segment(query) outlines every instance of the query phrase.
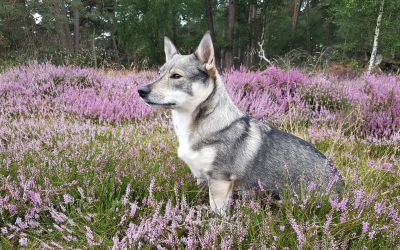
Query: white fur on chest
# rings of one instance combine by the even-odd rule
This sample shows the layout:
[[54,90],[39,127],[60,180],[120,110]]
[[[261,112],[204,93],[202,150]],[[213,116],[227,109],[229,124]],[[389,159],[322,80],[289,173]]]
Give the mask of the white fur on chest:
[[199,150],[193,150],[192,147],[193,143],[190,139],[190,132],[189,130],[191,122],[191,114],[187,113],[172,111],[172,117],[175,131],[177,135],[179,143],[178,152],[178,157],[182,159],[189,167],[193,175],[197,178],[202,179],[206,179],[206,172],[211,169],[214,160],[216,155],[216,151],[211,147],[205,147]]

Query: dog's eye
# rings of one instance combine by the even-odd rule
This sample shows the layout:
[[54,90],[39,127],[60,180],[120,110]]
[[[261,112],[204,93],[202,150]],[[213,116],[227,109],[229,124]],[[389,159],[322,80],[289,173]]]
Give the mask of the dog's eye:
[[178,74],[174,73],[176,74],[172,74],[170,77],[170,78],[175,79],[180,79],[182,76]]

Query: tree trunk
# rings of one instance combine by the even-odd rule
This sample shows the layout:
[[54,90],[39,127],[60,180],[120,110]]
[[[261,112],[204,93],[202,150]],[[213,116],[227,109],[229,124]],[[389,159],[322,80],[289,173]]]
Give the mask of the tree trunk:
[[120,62],[120,58],[118,48],[118,34],[116,30],[117,30],[117,24],[116,26],[117,21],[115,7],[116,9],[117,2],[118,1],[114,0],[112,1],[112,5],[108,8],[108,13],[111,26],[110,27],[111,40],[111,44],[113,52],[113,55],[115,59],[119,64]]
[[379,13],[377,20],[377,22],[375,32],[373,46],[371,55],[368,68],[368,72],[366,73],[370,74],[375,65],[376,56],[378,47],[378,40],[380,31],[380,27],[383,14],[385,0],[382,0],[381,3]]
[[303,0],[294,0],[293,5],[292,23],[292,32],[294,33],[295,31],[297,26],[298,20],[300,13],[301,7]]
[[257,12],[256,11],[256,1],[252,1],[249,5],[248,20],[249,34],[249,42],[247,46],[247,54],[245,62],[246,62],[247,67],[251,67],[253,64],[254,55],[256,38],[256,34],[255,25],[254,20],[255,22]]
[[225,60],[224,64],[224,68],[228,69],[232,67],[233,65],[233,30],[235,18],[235,0],[229,0],[228,11],[228,20],[225,38],[228,45],[225,49],[224,56]]
[[65,6],[65,1],[63,0],[61,2],[61,7],[60,5],[62,17],[63,30],[65,34],[67,45],[66,47],[71,51],[73,50],[73,43],[70,29],[69,24],[69,22]]
[[215,35],[213,19],[212,10],[211,0],[205,0],[205,5],[206,17],[208,26],[208,30],[210,31],[212,39],[214,39],[213,40],[215,44]]
[[326,31],[326,45],[328,46],[332,46],[333,44],[334,37],[334,33],[335,29],[334,24],[330,19],[327,24]]
[[117,42],[116,36],[114,30],[111,30],[111,36],[112,44],[112,48],[114,53],[115,59],[118,61],[116,62],[120,62],[118,47]]
[[[269,56],[268,54],[271,53],[270,44],[271,44],[270,41],[271,35],[269,32],[269,25],[271,18],[271,16],[269,10],[268,1],[264,1],[262,11],[262,16],[264,17],[262,20],[262,24],[263,34],[265,34],[264,38],[266,51],[267,51],[267,57]],[[259,62],[261,63],[261,58]]]
[[70,32],[68,18],[66,13],[65,4],[64,0],[56,0],[53,7],[54,7],[54,11],[53,13],[56,21],[57,31],[60,37],[61,42],[64,48],[68,50],[73,50],[71,34]]
[[97,57],[95,43],[95,37],[96,31],[95,33],[95,28],[93,28],[92,39],[92,54],[94,63],[94,67],[96,68],[98,67],[97,62]]
[[73,14],[74,20],[73,18],[74,26],[74,50],[76,54],[79,51],[80,47],[80,11],[81,1],[79,0],[75,0],[72,2]]
[[216,45],[216,36],[214,26],[214,22],[212,8],[212,4],[211,0],[205,0],[205,11],[207,22],[209,32],[210,31],[212,39],[214,43],[215,54],[216,58],[215,61],[217,66],[218,66],[222,65],[220,61],[217,59],[221,58],[222,60],[222,57],[218,57],[220,50],[219,46]]
[[312,7],[311,4],[311,0],[306,0],[306,12],[307,24],[306,28],[307,38],[307,49],[309,54],[312,54],[313,52],[313,47],[311,43],[312,42],[311,35],[310,17],[310,12]]

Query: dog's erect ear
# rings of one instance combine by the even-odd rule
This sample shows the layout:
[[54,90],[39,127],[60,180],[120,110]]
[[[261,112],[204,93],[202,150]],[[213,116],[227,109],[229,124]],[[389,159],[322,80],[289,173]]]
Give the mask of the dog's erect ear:
[[200,61],[204,64],[206,69],[210,75],[214,77],[216,72],[215,64],[214,51],[212,40],[209,30],[203,37],[195,53],[195,54]]
[[165,36],[164,39],[164,49],[166,57],[166,61],[168,62],[175,54],[179,54],[179,53],[176,48],[172,42],[169,38]]

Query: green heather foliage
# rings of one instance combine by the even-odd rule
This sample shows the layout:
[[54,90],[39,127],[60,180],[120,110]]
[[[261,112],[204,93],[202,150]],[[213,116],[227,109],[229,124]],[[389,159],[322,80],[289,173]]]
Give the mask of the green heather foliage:
[[240,108],[287,131],[311,141],[336,164],[346,183],[345,191],[338,197],[312,183],[305,183],[301,193],[294,194],[289,187],[281,196],[281,200],[274,200],[267,193],[237,192],[227,215],[221,216],[209,211],[206,187],[197,185],[189,170],[176,155],[177,144],[168,112],[153,112],[142,103],[136,93],[136,87],[154,79],[154,72],[106,72],[74,67],[57,67],[50,64],[32,63],[26,66],[14,68],[0,75],[0,249],[23,247],[30,249],[46,248],[155,249],[237,249],[287,248],[294,249],[394,249],[400,245],[400,137],[399,130],[400,80],[392,76],[363,76],[349,80],[341,76],[305,75],[296,70],[286,71],[273,67],[257,72],[242,69],[224,74],[228,91]]

